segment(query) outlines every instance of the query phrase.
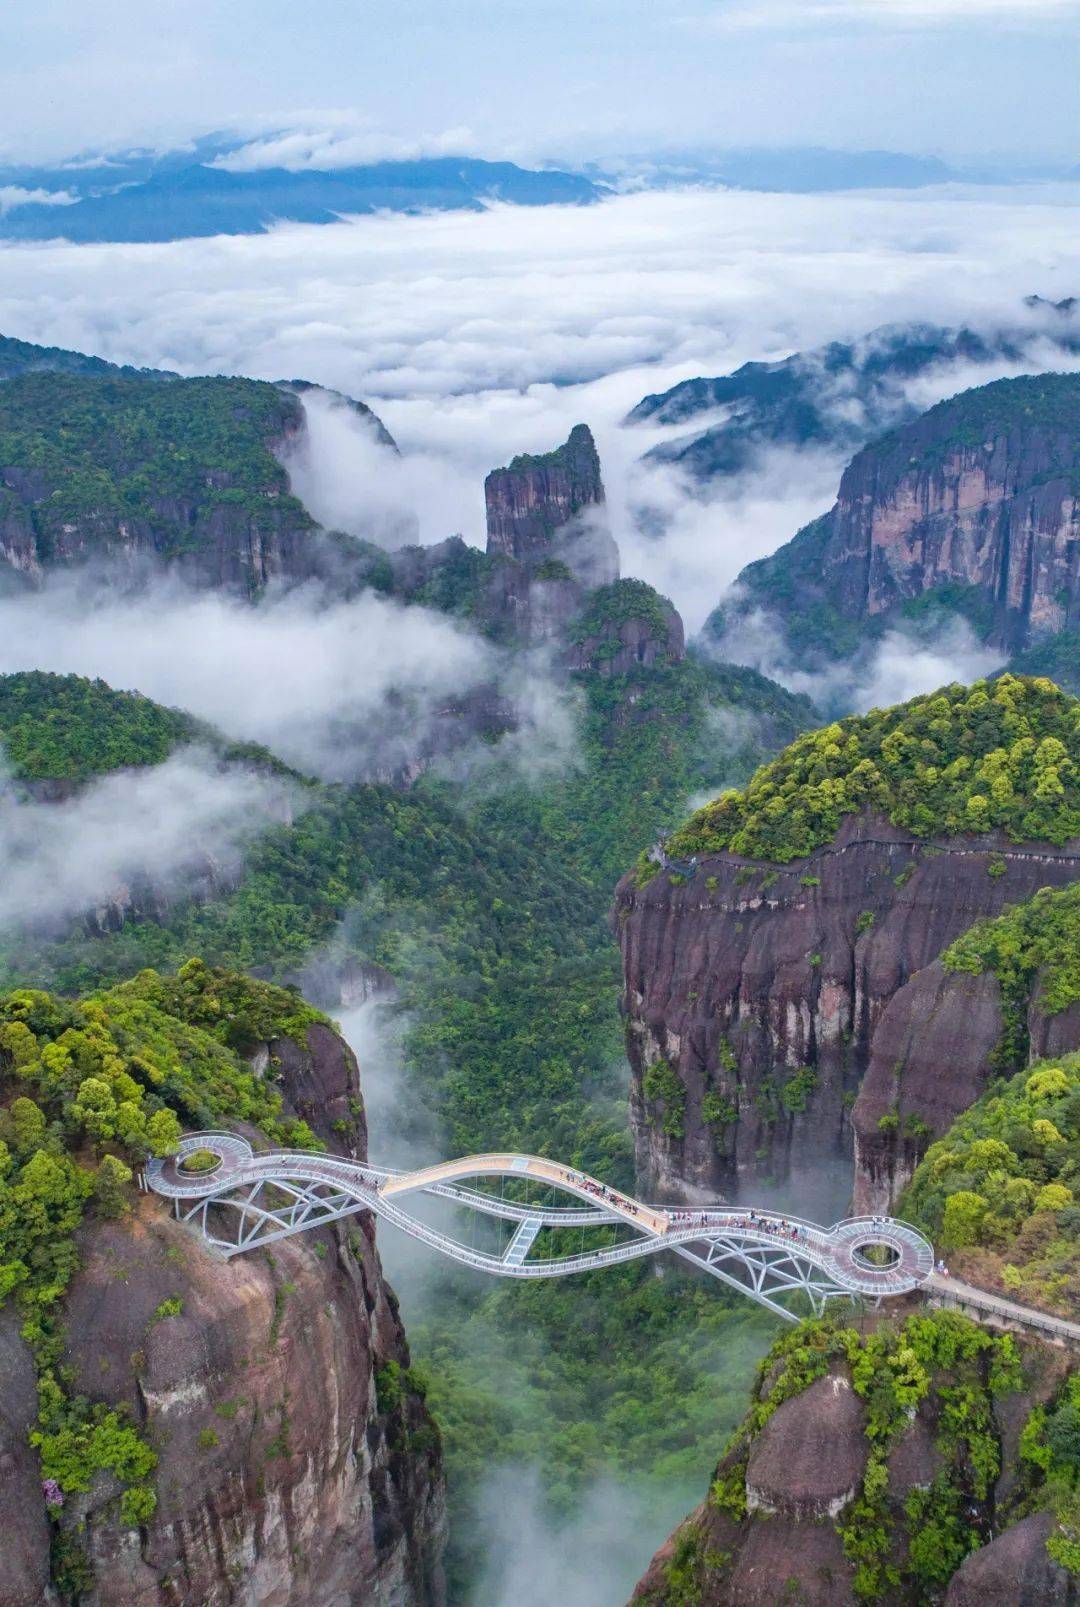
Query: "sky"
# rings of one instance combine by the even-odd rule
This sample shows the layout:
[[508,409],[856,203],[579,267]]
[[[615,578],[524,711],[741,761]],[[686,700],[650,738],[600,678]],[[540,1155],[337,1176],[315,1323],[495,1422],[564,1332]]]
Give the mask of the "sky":
[[938,153],[952,158],[1071,159],[1076,155],[1077,82],[1080,77],[1080,0],[669,0],[356,0],[154,0],[10,0],[0,16],[0,99],[6,110],[0,156],[37,161],[134,141],[165,142],[220,126],[345,128],[368,135],[367,154],[452,146],[478,154],[582,158],[673,146],[811,144]]

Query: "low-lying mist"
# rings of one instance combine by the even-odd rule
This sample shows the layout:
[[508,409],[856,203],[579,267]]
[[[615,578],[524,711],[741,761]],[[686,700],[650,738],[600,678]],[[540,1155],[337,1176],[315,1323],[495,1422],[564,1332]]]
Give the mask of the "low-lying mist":
[[[315,398],[311,459],[293,469],[296,484],[324,522],[395,543],[413,518],[425,543],[456,533],[483,544],[483,475],[518,452],[548,450],[584,419],[597,435],[626,572],[642,575],[672,597],[694,629],[745,562],[776,547],[834,499],[839,465],[802,454],[766,458],[741,482],[698,489],[635,468],[641,453],[681,429],[621,428],[620,421],[641,398],[685,379],[858,337],[880,325],[914,320],[983,330],[1025,324],[1034,336],[1053,312],[1024,310],[1024,295],[1068,296],[1080,286],[1076,215],[1080,186],[1055,186],[789,196],[689,189],[621,195],[593,207],[491,208],[483,213],[355,219],[330,227],[284,226],[258,236],[141,246],[44,246],[4,250],[0,290],[0,328],[12,335],[190,373],[244,373],[269,380],[298,375],[371,403],[405,454],[399,466],[350,429],[343,411]],[[1003,363],[931,373],[913,382],[912,397],[922,404],[1017,368]],[[668,527],[665,541],[653,541],[632,511],[642,505]],[[1061,366],[1061,357],[1033,346],[1029,367]]]
[[967,683],[994,674],[1006,661],[1006,653],[979,643],[967,621],[960,617],[945,619],[933,630],[920,629],[918,635],[893,628],[851,658],[810,668],[796,661],[784,645],[781,623],[759,608],[736,620],[710,650],[719,658],[751,666],[796,692],[806,693],[826,718],[894,705],[953,682]]
[[23,786],[0,772],[0,936],[28,926],[47,932],[76,917],[115,904],[123,909],[141,897],[156,904],[202,886],[226,886],[239,870],[246,845],[271,823],[289,818],[304,804],[297,788],[280,778],[221,763],[209,752],[189,747],[159,765],[109,774],[60,802],[40,802]]
[[39,592],[0,600],[0,672],[37,669],[101,677],[117,689],[135,689],[165,705],[183,708],[212,723],[232,739],[261,742],[299,769],[332,781],[392,774],[419,747],[441,707],[495,678],[498,663],[487,644],[432,611],[401,606],[368,592],[349,602],[328,600],[319,590],[307,589],[270,596],[257,607],[229,597],[166,584],[124,595],[71,576],[56,576]]

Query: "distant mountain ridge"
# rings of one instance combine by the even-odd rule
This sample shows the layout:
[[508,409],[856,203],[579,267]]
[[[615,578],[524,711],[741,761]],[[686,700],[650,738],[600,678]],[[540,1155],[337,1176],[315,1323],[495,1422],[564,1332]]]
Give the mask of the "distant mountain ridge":
[[329,170],[272,168],[237,171],[215,164],[231,147],[210,142],[190,153],[172,153],[160,159],[141,153],[85,168],[13,168],[0,171],[0,185],[32,194],[43,190],[51,199],[12,205],[0,218],[0,239],[28,241],[62,238],[79,243],[166,241],[222,234],[260,233],[278,223],[328,224],[346,215],[480,209],[496,201],[519,205],[590,204],[608,192],[592,179],[564,171],[527,169],[510,162],[491,162],[465,156],[379,162]]
[[1080,326],[1074,297],[1055,303],[1034,295],[1026,299],[1024,313],[993,331],[917,323],[880,326],[858,341],[835,342],[773,362],[748,362],[729,375],[689,379],[662,393],[646,396],[627,416],[627,424],[687,425],[727,408],[726,417],[659,445],[646,454],[647,461],[675,464],[699,482],[740,471],[765,447],[824,448],[851,453],[880,433],[915,418],[921,410],[904,392],[906,382],[955,366],[1005,361],[1047,367],[1031,355],[1041,341],[1066,356],[1080,355]]
[[996,182],[1069,176],[1066,168],[1025,173],[957,170],[936,157],[889,151],[846,151],[807,147],[662,152],[563,167],[541,163],[533,167],[467,155],[391,156],[339,166],[344,147],[327,130],[322,156],[305,156],[301,164],[289,166],[290,129],[248,138],[216,131],[165,151],[141,148],[79,155],[51,163],[0,166],[4,206],[0,214],[0,239],[130,243],[261,232],[278,222],[325,224],[356,213],[479,210],[495,201],[518,205],[587,204],[629,188],[665,189],[689,185],[769,193],[820,194],[863,189],[910,189],[956,182]]

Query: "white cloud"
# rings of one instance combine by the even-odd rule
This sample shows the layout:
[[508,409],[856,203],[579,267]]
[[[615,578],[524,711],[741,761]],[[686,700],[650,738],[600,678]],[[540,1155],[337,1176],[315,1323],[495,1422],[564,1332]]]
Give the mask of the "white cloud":
[[992,23],[1024,28],[1077,16],[1080,11],[1078,0],[734,0],[708,15],[709,22],[718,29],[811,29],[826,23],[841,27],[948,28],[967,22],[983,24]]
[[[626,571],[645,575],[698,623],[743,562],[781,543],[835,495],[834,465],[819,460],[770,458],[755,477],[687,497],[676,476],[643,474],[634,464],[643,450],[678,431],[621,428],[620,419],[642,396],[697,374],[721,374],[750,359],[774,358],[906,318],[982,327],[1021,317],[1023,295],[1065,296],[1080,290],[1079,186],[1003,190],[950,188],[899,195],[780,196],[691,190],[623,196],[590,208],[496,208],[482,214],[358,220],[330,228],[286,227],[265,235],[146,246],[37,246],[0,249],[0,331],[25,338],[90,350],[118,361],[263,377],[302,376],[372,403],[406,454],[397,467],[376,455],[349,421],[314,400],[311,474],[294,465],[298,486],[326,522],[356,529],[394,517],[400,499],[427,543],[456,532],[484,544],[483,477],[516,452],[554,447],[582,419],[595,429]],[[920,401],[1008,370],[998,367],[918,382]],[[640,532],[633,510],[643,502],[657,510],[671,526],[662,545]]]
[[293,171],[326,171],[387,161],[409,161],[427,157],[479,154],[476,137],[465,127],[453,128],[428,136],[404,138],[369,126],[355,126],[356,118],[340,113],[332,123],[291,129],[285,132],[267,134],[246,143],[234,151],[216,159],[212,165],[234,172],[249,172],[271,168]]
[[217,882],[236,873],[246,845],[275,820],[289,819],[297,801],[297,789],[279,779],[232,767],[224,768],[208,753],[187,748],[158,766],[109,774],[63,802],[37,802],[5,775],[0,773],[0,932],[26,927],[49,930],[64,920],[117,903],[122,909],[134,894],[174,895],[208,880]]
[[821,663],[814,670],[794,662],[784,642],[779,622],[760,608],[740,618],[713,649],[719,657],[760,670],[793,691],[807,694],[828,718],[893,705],[952,682],[968,683],[994,673],[1004,665],[1007,654],[978,642],[966,620],[953,617],[932,634],[911,635],[899,629],[887,631],[880,641],[850,660]]
[[372,424],[340,397],[326,391],[308,391],[302,398],[307,424],[306,432],[292,443],[282,458],[293,489],[324,528],[344,531],[391,548],[419,541],[428,545],[462,529],[453,523],[455,509],[465,514],[462,522],[474,535],[483,518],[482,477],[468,475],[448,458],[428,450],[413,450],[405,460],[379,442]]
[[135,688],[159,702],[188,709],[237,739],[262,742],[295,766],[330,779],[392,776],[422,748],[446,703],[485,684],[498,666],[486,643],[455,628],[445,617],[419,608],[406,609],[368,593],[351,602],[324,604],[318,594],[304,592],[269,598],[257,609],[221,595],[190,593],[178,587],[131,596],[90,592],[60,578],[41,592],[0,601],[0,670],[41,669],[99,676],[117,688]]
[[32,204],[51,206],[66,206],[74,203],[79,197],[73,193],[68,191],[49,191],[42,188],[28,188],[16,185],[0,185],[0,216],[20,207]]
[[675,466],[634,464],[625,481],[625,504],[615,525],[626,571],[645,579],[678,603],[689,633],[696,632],[745,565],[772,552],[833,502],[844,459],[832,453],[773,449],[762,453],[752,467],[737,475],[697,486]]

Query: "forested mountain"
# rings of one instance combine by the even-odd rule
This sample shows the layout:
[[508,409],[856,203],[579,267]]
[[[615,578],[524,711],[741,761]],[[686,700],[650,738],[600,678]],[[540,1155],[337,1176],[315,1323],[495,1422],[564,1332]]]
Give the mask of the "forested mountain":
[[1023,657],[1021,667],[1074,670],[1069,649],[1080,609],[1080,574],[1075,553],[1076,477],[1080,453],[1080,375],[1050,374],[995,382],[940,404],[860,451],[845,470],[835,506],[771,555],[743,569],[732,593],[708,620],[703,636],[723,652],[725,639],[745,621],[762,615],[779,638],[775,656],[805,669],[842,659],[858,662],[890,628],[925,637],[959,615],[979,641]]
[[933,378],[945,387],[954,371],[965,384],[973,366],[999,362],[1045,368],[1047,352],[1058,352],[1064,360],[1080,351],[1080,327],[1072,299],[1055,304],[1033,295],[1011,326],[982,330],[921,324],[888,325],[871,331],[859,341],[837,342],[773,362],[750,361],[729,375],[683,381],[663,393],[646,396],[629,414],[626,423],[674,426],[702,421],[698,428],[652,448],[646,459],[674,464],[700,482],[748,469],[770,447],[851,452],[885,431],[917,417],[921,408],[907,393],[913,381]]
[[[31,854],[63,810],[121,796],[195,753],[211,787],[253,777],[281,782],[286,806],[258,815],[233,861],[187,881],[94,889],[92,908],[0,909],[0,1271],[10,1387],[0,1398],[0,1427],[30,1515],[10,1559],[11,1593],[128,1589],[132,1524],[148,1600],[175,1568],[195,1596],[248,1555],[281,1574],[290,1601],[330,1595],[348,1570],[410,1603],[437,1602],[442,1520],[439,1423],[449,1472],[451,1590],[475,1581],[475,1500],[486,1469],[513,1456],[542,1465],[544,1497],[567,1508],[597,1475],[644,1480],[653,1500],[678,1499],[743,1415],[750,1363],[774,1334],[772,1317],[682,1276],[626,1266],[565,1283],[478,1291],[449,1276],[439,1287],[438,1322],[414,1327],[412,1364],[366,1229],[302,1241],[229,1284],[129,1184],[141,1156],[170,1146],[179,1127],[242,1123],[271,1139],[364,1153],[363,1094],[351,1057],[296,983],[337,1009],[357,976],[381,989],[402,1061],[397,1134],[449,1154],[511,1149],[551,1155],[613,1183],[692,1200],[800,1179],[810,1214],[852,1162],[868,1209],[890,1209],[905,1186],[933,1234],[961,1231],[972,1270],[1058,1310],[1074,1275],[1067,1201],[1073,1175],[1071,1085],[1005,1090],[1008,1160],[978,1147],[995,1076],[1072,1069],[1080,704],[1046,679],[1003,676],[811,730],[814,708],[761,675],[688,651],[678,610],[648,584],[619,574],[598,454],[588,427],[488,475],[486,551],[459,540],[390,551],[321,529],[291,492],[279,445],[304,427],[303,384],[27,371],[0,384],[0,448],[9,579],[45,589],[87,561],[140,559],[140,597],[175,574],[265,607],[264,591],[316,577],[309,620],[364,596],[389,600],[398,622],[441,614],[492,654],[492,681],[475,700],[441,698],[438,725],[392,778],[331,784],[138,694],[84,678],[26,672],[0,677],[1,796]],[[717,1484],[722,1495],[648,1577],[657,1602],[718,1602],[741,1569],[816,1569],[837,1598],[928,1601],[961,1566],[959,1501],[977,1507],[963,1546],[1023,1517],[1045,1541],[1067,1517],[1055,1427],[1070,1384],[1034,1349],[1021,1382],[1010,1349],[962,1320],[914,1315],[898,1333],[803,1325],[774,1351]],[[1002,439],[1037,434],[1050,478],[1023,483],[1049,507],[1072,462],[1065,394],[1050,384],[1016,402]],[[538,678],[569,731],[558,765],[532,765],[519,673]],[[1012,1450],[991,1467],[994,1424],[1040,1410],[1033,1470],[1018,1487]],[[361,1480],[335,1425],[365,1422],[372,1477]],[[212,1378],[194,1351],[189,1309],[221,1335]],[[777,1467],[779,1430],[834,1450]],[[926,1449],[961,1389],[972,1429]],[[107,1334],[99,1318],[117,1265],[130,1298]],[[1047,1120],[1065,1148],[1043,1153],[1013,1130]],[[925,1453],[934,1470],[904,1487],[894,1462]],[[316,1378],[339,1380],[344,1411],[331,1423]],[[977,1203],[943,1223],[958,1176]],[[160,1415],[183,1375],[199,1382],[191,1401]],[[622,1043],[635,1075],[627,1128]],[[44,1476],[62,1500],[31,1501]],[[299,1536],[325,1537],[311,1563]],[[893,1389],[902,1356],[912,1394]]]
[[[579,671],[581,767],[539,786],[511,766],[470,786],[425,777],[408,791],[382,786],[307,788],[307,807],[290,826],[272,826],[253,844],[237,886],[102,930],[93,922],[45,945],[11,933],[3,955],[4,984],[50,985],[68,993],[123,980],[149,963],[172,969],[194,953],[283,977],[311,977],[314,958],[327,989],[361,965],[396,983],[410,1110],[435,1122],[440,1149],[463,1153],[510,1146],[555,1152],[629,1185],[632,1165],[618,1073],[617,955],[605,923],[609,892],[619,866],[675,818],[687,793],[741,771],[807,720],[807,706],[750,672],[717,670],[691,660],[638,666],[629,674]],[[673,1302],[669,1285],[629,1268],[562,1287],[476,1292],[447,1282],[437,1327],[410,1335],[426,1365],[432,1401],[448,1432],[456,1579],[476,1568],[469,1506],[490,1454],[546,1455],[553,1495],[565,1502],[596,1474],[616,1467],[644,1479],[660,1455],[675,1478],[701,1464],[709,1439],[732,1425],[749,1361],[769,1324],[755,1309],[686,1287]],[[124,757],[134,763],[171,739],[167,713],[55,677],[55,721],[35,677],[30,701],[48,741],[31,742],[26,699],[16,684],[0,701],[20,711],[10,726],[38,772]],[[594,1423],[572,1460],[565,1457],[566,1410]],[[72,710],[93,702],[100,739],[88,754],[84,730],[71,730]],[[494,1383],[509,1342],[525,1370],[511,1385]],[[637,1426],[628,1437],[623,1406],[628,1390],[640,1401]],[[721,1341],[729,1347],[719,1388],[714,1356]],[[307,1291],[308,1271],[279,1273]],[[713,718],[738,722],[726,738]]]

